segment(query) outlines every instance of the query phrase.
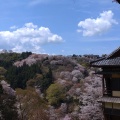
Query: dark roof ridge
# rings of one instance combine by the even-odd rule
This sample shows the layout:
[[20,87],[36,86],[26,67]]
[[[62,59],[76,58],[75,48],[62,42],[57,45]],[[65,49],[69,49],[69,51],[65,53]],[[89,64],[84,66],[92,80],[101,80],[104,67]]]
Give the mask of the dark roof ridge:
[[100,67],[103,66],[118,66],[116,67],[120,66],[120,57],[114,57],[116,58],[106,59],[100,60],[89,64],[92,66]]
[[90,64],[96,62],[100,61],[104,59],[106,59],[106,57],[101,57],[103,58],[100,58],[96,60],[90,61]]
[[120,47],[119,47],[110,54],[106,57],[106,59],[110,59],[114,54],[120,50]]

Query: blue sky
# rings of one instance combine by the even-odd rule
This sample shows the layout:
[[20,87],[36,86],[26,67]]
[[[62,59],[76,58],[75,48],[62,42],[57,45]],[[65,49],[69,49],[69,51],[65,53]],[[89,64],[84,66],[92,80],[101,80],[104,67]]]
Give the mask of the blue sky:
[[58,54],[66,55],[77,54],[83,55],[84,54],[108,54],[120,46],[120,9],[120,5],[116,3],[111,0],[66,0],[26,0],[1,0],[0,9],[0,50],[4,49],[11,50],[18,52],[26,51],[30,51],[39,53]]

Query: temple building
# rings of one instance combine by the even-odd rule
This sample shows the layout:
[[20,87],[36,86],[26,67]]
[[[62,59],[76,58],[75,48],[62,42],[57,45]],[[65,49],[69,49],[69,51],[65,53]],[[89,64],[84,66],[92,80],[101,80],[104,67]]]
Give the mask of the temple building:
[[102,103],[104,116],[105,120],[120,120],[120,47],[114,51],[108,56],[104,58],[99,59],[95,61],[93,61],[89,64],[93,67],[97,67],[103,69],[95,74],[101,74],[103,75],[102,84],[103,90],[103,94],[102,99],[101,97],[98,101]]

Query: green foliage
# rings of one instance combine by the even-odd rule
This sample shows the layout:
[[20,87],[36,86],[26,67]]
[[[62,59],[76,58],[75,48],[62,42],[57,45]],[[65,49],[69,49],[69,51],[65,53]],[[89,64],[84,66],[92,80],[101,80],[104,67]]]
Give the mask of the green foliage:
[[26,58],[33,53],[31,52],[22,52],[22,54],[20,56],[21,59],[25,59]]
[[26,58],[33,53],[29,52],[22,52],[21,54],[19,53],[1,53],[0,56],[0,66],[5,67],[3,68],[7,69],[12,66],[12,64],[16,61],[21,60]]
[[1,53],[0,56],[0,60],[3,60],[8,62],[9,61],[14,61],[19,59],[20,57],[20,53]]
[[7,70],[5,68],[1,67],[0,68],[0,81],[3,80],[5,80],[4,74],[5,74]]
[[34,87],[36,82],[34,79],[29,79],[31,80],[28,80],[26,84],[28,89],[29,86],[30,87]]
[[53,81],[51,67],[50,69],[49,67],[47,72],[42,72],[42,74],[37,74],[35,78],[34,78],[36,82],[36,85],[40,87],[41,92],[45,92],[45,91],[50,85]]
[[0,68],[0,75],[4,75],[5,74],[7,70],[5,68],[1,67]]
[[56,106],[57,106],[62,102],[64,102],[65,98],[65,90],[63,86],[59,84],[55,83],[56,84],[51,84],[47,90],[46,92],[47,96],[46,94],[46,99],[48,100],[49,104]]
[[[38,94],[35,92],[34,88],[30,88],[30,86],[28,90],[28,88],[24,90],[22,89],[16,89],[17,98],[19,106],[18,108],[21,113],[20,115],[20,119],[23,120],[41,120],[47,118],[47,115],[45,114],[44,109],[46,109],[46,102],[40,98]],[[49,119],[45,119],[47,120]]]
[[38,64],[34,64],[30,66],[29,66],[25,64],[21,67],[18,67],[14,66],[10,67],[6,73],[5,78],[6,76],[6,78],[9,82],[11,86],[11,87],[15,89],[16,88],[20,88],[24,89],[26,86],[26,82],[30,79],[32,79],[35,75],[37,73],[41,73],[40,66]]
[[75,54],[73,54],[72,57],[77,57],[77,55]]
[[16,102],[16,100],[15,96],[12,96],[5,93],[4,94],[2,86],[0,83],[0,112],[1,116],[0,114],[0,120],[18,120],[17,107],[15,106]]
[[0,81],[3,80],[7,79],[2,75],[0,75]]
[[90,63],[82,63],[80,64],[86,68],[90,67],[89,64]]
[[12,66],[13,62],[11,61],[0,60],[0,66],[5,67],[3,68],[7,69]]
[[[30,66],[25,63],[26,64],[22,64],[24,65],[20,67],[13,66],[9,67],[5,75],[5,77],[10,84],[13,89],[18,88],[26,89],[24,88],[26,88],[26,84],[27,82],[27,86],[33,87],[34,85],[39,86],[40,86],[41,91],[44,92],[49,86],[52,82],[53,80],[52,75],[52,71],[50,67],[41,66],[41,64],[39,63],[33,64]],[[30,80],[31,79],[33,80]]]
[[86,68],[87,68],[91,67],[89,65],[89,59],[83,58],[79,58],[77,61],[78,63]]

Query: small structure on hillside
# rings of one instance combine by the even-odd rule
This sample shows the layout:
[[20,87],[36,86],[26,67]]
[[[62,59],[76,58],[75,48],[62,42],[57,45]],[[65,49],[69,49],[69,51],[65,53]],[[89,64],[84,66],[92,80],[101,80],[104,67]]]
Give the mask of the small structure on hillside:
[[91,66],[93,67],[97,67],[102,68],[102,71],[100,71],[96,74],[102,74],[103,76],[102,82],[103,90],[103,97],[99,99],[99,102],[101,102],[103,106],[103,111],[105,119],[106,120],[120,120],[120,47],[114,51],[108,56],[104,58],[100,59],[97,60],[90,63]]

